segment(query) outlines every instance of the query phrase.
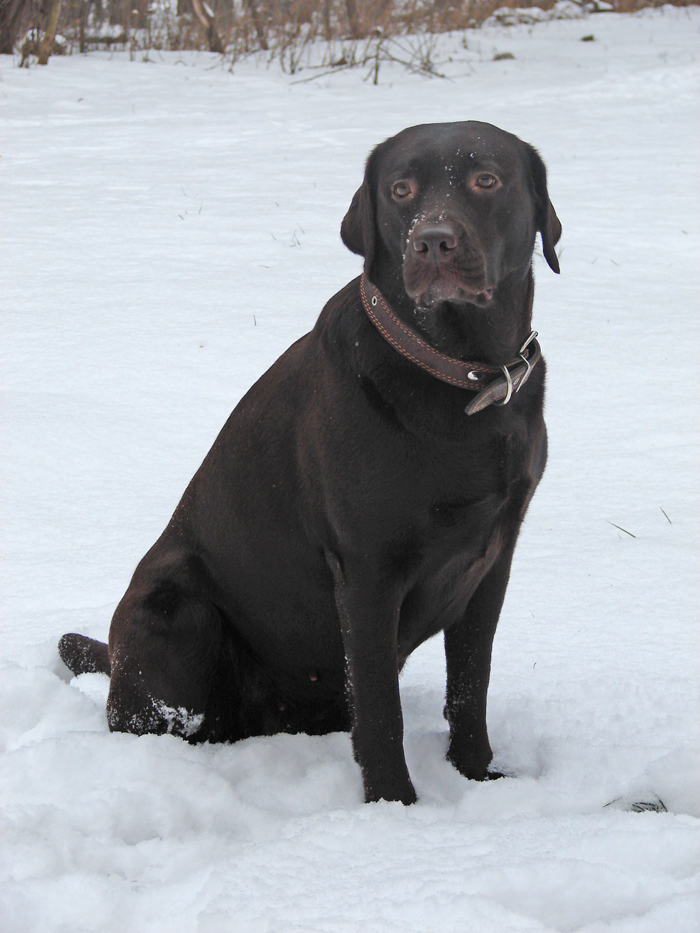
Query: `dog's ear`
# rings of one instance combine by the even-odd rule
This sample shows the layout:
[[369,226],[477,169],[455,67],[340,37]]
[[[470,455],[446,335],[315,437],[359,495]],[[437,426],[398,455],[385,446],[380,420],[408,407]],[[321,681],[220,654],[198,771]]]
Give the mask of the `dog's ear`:
[[371,264],[375,249],[375,222],[373,198],[370,177],[370,159],[367,164],[364,181],[353,197],[351,204],[341,224],[341,238],[346,247],[355,253],[364,257],[367,270]]
[[529,151],[531,172],[536,201],[536,216],[537,228],[541,234],[544,256],[551,269],[558,274],[560,270],[558,259],[554,247],[561,237],[562,227],[548,195],[546,168],[538,152],[533,147],[528,146]]

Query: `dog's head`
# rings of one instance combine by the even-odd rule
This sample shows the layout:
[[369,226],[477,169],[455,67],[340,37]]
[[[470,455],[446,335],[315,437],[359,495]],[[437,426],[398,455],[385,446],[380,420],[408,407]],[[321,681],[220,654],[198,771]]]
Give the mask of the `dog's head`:
[[400,270],[403,289],[419,308],[446,302],[488,306],[502,281],[520,269],[529,269],[537,231],[541,234],[544,255],[552,270],[560,272],[555,246],[561,236],[561,225],[549,198],[545,166],[535,149],[514,136],[486,123],[472,122],[425,125],[408,128],[375,148],[367,162],[364,181],[354,196],[341,227],[341,236],[347,248],[365,257],[365,272],[380,287]]

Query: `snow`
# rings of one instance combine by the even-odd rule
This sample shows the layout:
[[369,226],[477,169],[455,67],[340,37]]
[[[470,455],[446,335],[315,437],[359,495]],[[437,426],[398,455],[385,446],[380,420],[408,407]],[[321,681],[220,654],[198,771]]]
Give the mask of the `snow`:
[[[18,69],[8,56],[0,64],[2,110],[2,662],[2,931],[167,931],[171,933],[523,933],[690,933],[697,930],[700,796],[698,654],[698,318],[700,234],[697,109],[699,8],[664,8],[631,16],[609,15],[484,30],[441,38],[437,60],[450,80],[424,79],[383,63],[376,88],[352,69],[303,84],[258,58],[222,67],[214,56],[97,54],[52,59],[47,68]],[[137,561],[155,539],[235,402],[286,346],[311,327],[324,302],[359,271],[359,260],[343,248],[337,232],[372,145],[413,122],[486,119],[537,145],[549,166],[551,196],[564,227],[559,278],[538,257],[535,323],[548,364],[549,465],[524,526],[495,646],[488,720],[498,767],[512,776],[486,785],[466,781],[445,761],[444,662],[438,639],[412,657],[402,680],[408,762],[420,799],[417,805],[365,804],[348,735],[259,737],[230,746],[192,746],[170,735],[138,737],[108,732],[104,714],[107,678],[95,674],[72,678],[55,653],[57,638],[68,630],[106,639],[110,617]],[[661,801],[668,812],[633,812],[631,805]]]

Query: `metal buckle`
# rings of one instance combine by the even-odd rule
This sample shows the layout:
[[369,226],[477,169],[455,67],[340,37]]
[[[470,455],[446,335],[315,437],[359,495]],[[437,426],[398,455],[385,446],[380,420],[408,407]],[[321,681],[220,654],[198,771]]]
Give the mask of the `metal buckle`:
[[507,405],[511,398],[513,393],[513,383],[511,375],[507,367],[505,365],[500,368],[502,368],[507,384],[507,392],[505,398],[501,401],[495,401],[491,404],[501,407]]
[[521,347],[518,354],[527,368],[523,376],[518,379],[517,384],[514,389],[513,379],[509,370],[505,365],[501,367],[507,383],[507,391],[504,399],[498,402],[494,401],[492,404],[502,407],[508,404],[514,392],[518,393],[529,377],[533,367],[525,353],[528,346],[537,336],[537,331],[532,331],[527,339]]
[[516,393],[519,392],[522,387],[528,379],[532,371],[533,366],[525,355],[525,351],[528,346],[537,336],[537,332],[532,330],[529,336],[520,349],[519,355],[527,367],[526,371],[520,380],[516,389]]

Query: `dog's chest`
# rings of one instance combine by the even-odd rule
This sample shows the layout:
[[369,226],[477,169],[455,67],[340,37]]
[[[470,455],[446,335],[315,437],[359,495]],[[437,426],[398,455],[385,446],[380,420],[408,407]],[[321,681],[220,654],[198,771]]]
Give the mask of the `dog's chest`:
[[476,588],[513,537],[536,482],[528,471],[529,458],[527,446],[516,434],[496,436],[479,448],[433,470],[432,496],[426,500],[421,514],[415,511],[403,531],[386,544],[386,571],[404,578],[407,593],[402,603],[399,640],[404,654],[410,653],[416,645],[439,630],[448,627],[460,618]]
[[414,579],[442,576],[445,566],[469,566],[484,555],[494,534],[503,523],[508,524],[520,515],[533,483],[528,470],[527,446],[517,434],[500,434],[469,444],[434,445],[426,450],[418,469],[402,483],[397,483],[389,495],[387,506],[395,517],[384,543],[384,562],[388,573]]
[[528,476],[529,450],[523,430],[479,436],[438,452],[441,462],[433,466],[434,479],[430,507],[430,519],[435,530],[483,521],[490,508],[500,508],[514,492],[514,486]]

